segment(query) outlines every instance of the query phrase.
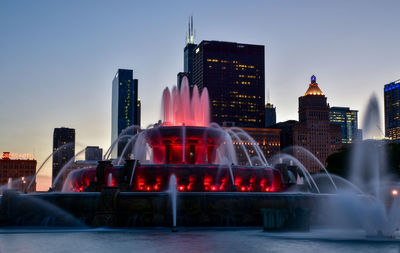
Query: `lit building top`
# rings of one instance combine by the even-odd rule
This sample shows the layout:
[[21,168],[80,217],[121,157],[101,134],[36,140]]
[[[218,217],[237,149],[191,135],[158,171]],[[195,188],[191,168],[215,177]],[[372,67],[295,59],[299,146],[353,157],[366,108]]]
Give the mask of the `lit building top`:
[[320,89],[318,86],[318,82],[317,84],[315,75],[312,75],[311,78],[311,84],[310,82],[309,87],[305,94],[305,96],[310,95],[324,95],[324,94]]
[[387,84],[384,87],[384,94],[385,116],[385,133],[386,137],[388,137],[393,140],[400,140],[400,79]]
[[393,90],[400,87],[400,79],[398,80],[385,85],[384,90],[386,92]]

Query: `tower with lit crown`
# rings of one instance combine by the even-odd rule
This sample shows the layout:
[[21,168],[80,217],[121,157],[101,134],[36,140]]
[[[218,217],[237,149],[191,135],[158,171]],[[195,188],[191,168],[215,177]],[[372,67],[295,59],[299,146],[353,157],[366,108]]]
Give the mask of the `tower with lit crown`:
[[[327,102],[327,98],[319,87],[315,76],[311,75],[311,82],[304,96],[299,97],[299,121],[290,121],[279,123],[274,127],[281,129],[281,144],[283,148],[294,146],[299,146],[304,148],[311,152],[322,164],[326,164],[326,160],[329,155],[337,150],[341,145],[341,127],[330,123],[330,108]],[[320,165],[307,153],[294,148],[291,153],[311,172],[319,172],[321,169]]]
[[[311,82],[304,96],[299,97],[299,123],[300,123],[297,134],[297,138],[299,141],[296,145],[302,146],[312,153],[324,164],[326,163],[326,158],[340,147],[341,143],[341,126],[330,124],[330,108],[327,102],[327,98],[319,87],[315,75],[311,75]],[[317,172],[322,169],[318,165],[314,160],[306,154],[301,152],[297,154],[300,161],[302,161],[306,168],[312,172]]]

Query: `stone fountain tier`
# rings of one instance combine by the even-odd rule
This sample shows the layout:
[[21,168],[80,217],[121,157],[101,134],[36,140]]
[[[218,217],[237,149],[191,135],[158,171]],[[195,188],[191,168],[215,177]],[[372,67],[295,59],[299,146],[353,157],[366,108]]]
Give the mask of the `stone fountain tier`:
[[158,164],[214,164],[218,163],[218,156],[217,149],[226,141],[227,134],[223,131],[219,129],[193,126],[162,126],[146,130],[145,135],[148,144],[153,151],[153,163]]
[[[2,198],[0,208],[0,226],[43,226],[45,221],[52,221],[46,226],[80,226],[78,225],[117,227],[154,227],[159,226],[168,227],[172,226],[172,216],[171,197],[169,193],[145,192],[137,192],[133,193],[121,192],[115,188],[106,188],[100,193],[47,193],[29,194],[5,193]],[[335,197],[334,195],[302,193],[195,193],[183,192],[178,194],[177,211],[177,226],[204,226],[208,227],[223,226],[262,226],[266,211],[284,214],[296,213],[296,209],[306,210],[310,215],[306,221],[302,218],[301,223],[316,224],[322,219],[317,207],[323,202]],[[83,223],[77,223],[56,212],[40,210],[36,206],[38,201],[45,203],[49,206],[54,206],[53,209],[65,211]],[[284,230],[293,228],[293,224],[287,224],[279,228]]]
[[[187,164],[140,164],[138,161],[135,168],[133,169],[135,162],[129,159],[125,166],[114,166],[109,162],[102,161],[97,168],[91,168],[74,171],[70,173],[64,186],[64,192],[94,192],[99,191],[106,186],[118,186],[122,191],[145,192],[160,192],[167,191],[169,187],[168,182],[171,175],[177,176],[177,190],[181,192],[273,192],[282,191],[286,186],[282,179],[281,172],[277,169],[269,167],[252,167],[248,166],[201,164],[197,165]],[[106,184],[107,178],[110,174],[112,177],[112,185]],[[234,183],[230,176],[231,172],[235,176]]]

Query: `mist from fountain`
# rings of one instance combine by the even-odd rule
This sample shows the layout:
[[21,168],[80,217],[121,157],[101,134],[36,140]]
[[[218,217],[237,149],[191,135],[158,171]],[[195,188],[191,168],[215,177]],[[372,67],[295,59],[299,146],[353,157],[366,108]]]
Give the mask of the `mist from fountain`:
[[87,226],[71,214],[56,205],[44,200],[31,195],[19,194],[14,191],[8,191],[2,196],[3,198],[7,195],[8,202],[12,202],[5,205],[10,205],[8,209],[4,210],[8,213],[11,218],[10,222],[19,226],[24,226],[47,227],[51,226],[74,227],[78,227],[82,228]]
[[42,169],[47,162],[52,156],[56,154],[61,150],[71,146],[75,144],[72,142],[69,143],[67,143],[61,146],[51,153],[42,163],[39,167],[39,168],[34,175],[30,181],[30,182],[26,188],[25,188],[24,192],[26,192],[32,185],[34,181],[35,181],[38,174]]
[[[367,235],[374,236],[392,236],[395,230],[400,228],[400,200],[396,197],[390,196],[393,200],[390,209],[384,208],[388,202],[388,191],[387,182],[383,183],[389,176],[386,171],[385,143],[381,140],[369,140],[357,141],[353,144],[351,155],[349,179],[354,189],[359,189],[355,192],[355,190],[339,191],[338,196],[332,199],[329,205],[320,208],[329,215],[331,222],[338,224],[351,224],[366,231]],[[379,107],[376,96],[372,95],[368,103],[362,126],[365,138],[371,138],[382,137],[380,113]]]
[[263,166],[269,166],[269,164],[262,151],[260,147],[256,141],[247,133],[242,129],[238,127],[233,127],[229,129],[233,132],[237,132],[237,135],[243,140],[248,140],[248,141],[251,145],[257,154]]
[[107,160],[110,159],[111,154],[118,142],[124,139],[128,138],[132,138],[132,135],[126,134],[122,134],[122,133],[117,137],[118,138],[114,140],[109,148],[103,156],[103,160]]
[[300,146],[292,146],[284,149],[280,152],[287,152],[292,150],[293,149],[292,153],[296,152],[294,151],[300,152],[304,155],[308,156],[310,158],[316,163],[318,164],[328,178],[330,182],[333,186],[335,191],[339,190],[338,189],[331,175],[327,170],[326,168],[321,162],[315,155],[305,148]]
[[385,155],[384,142],[380,140],[371,140],[376,137],[383,137],[380,126],[381,126],[381,121],[378,102],[376,96],[372,95],[368,103],[363,122],[363,134],[367,141],[360,142],[356,142],[352,151],[350,168],[351,168],[349,180],[365,192],[371,194],[380,199],[381,199],[380,192],[380,182],[386,175],[386,159]]
[[68,168],[75,162],[75,158],[83,153],[86,149],[87,148],[84,148],[72,157],[60,170],[54,179],[52,184],[51,188],[54,189],[61,177]]
[[283,153],[281,153],[276,155],[272,158],[271,166],[275,166],[278,164],[282,164],[284,159],[292,162],[299,168],[303,175],[306,181],[309,186],[310,191],[314,188],[317,193],[321,193],[318,186],[308,171],[301,162],[291,155]]
[[125,156],[125,154],[130,146],[132,145],[132,150],[134,149],[134,145],[136,140],[138,136],[138,134],[135,135],[131,138],[129,140],[123,149],[116,165],[120,166]]
[[16,179],[8,178],[7,183],[0,185],[0,193],[1,193],[7,190],[16,190],[21,187],[22,191],[25,191],[25,187],[22,187],[29,181],[34,177],[32,176],[24,176]]

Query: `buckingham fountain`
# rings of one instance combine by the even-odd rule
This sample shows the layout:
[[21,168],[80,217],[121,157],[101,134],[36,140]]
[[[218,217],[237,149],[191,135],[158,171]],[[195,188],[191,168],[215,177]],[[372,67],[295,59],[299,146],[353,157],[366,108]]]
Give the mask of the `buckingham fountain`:
[[[182,227],[261,226],[270,231],[308,231],[311,226],[343,227],[363,230],[367,236],[396,237],[400,226],[399,215],[400,207],[398,199],[388,194],[391,179],[385,171],[384,144],[380,141],[367,141],[356,143],[353,148],[352,173],[350,181],[327,173],[310,175],[305,167],[291,155],[282,153],[268,161],[255,141],[240,128],[223,128],[209,121],[209,101],[206,87],[201,93],[195,85],[191,95],[187,79],[183,78],[181,89],[164,90],[162,100],[163,119],[157,124],[145,129],[139,129],[133,126],[125,129],[113,143],[96,167],[74,170],[68,174],[61,191],[57,192],[24,194],[9,190],[0,195],[0,226],[50,226],[131,227]],[[364,130],[367,135],[380,122],[377,101],[372,96],[365,119]],[[115,159],[109,159],[114,148],[123,141],[125,145],[121,155]],[[310,152],[297,147],[300,151],[317,160]]]

